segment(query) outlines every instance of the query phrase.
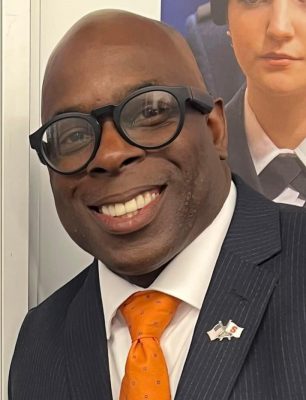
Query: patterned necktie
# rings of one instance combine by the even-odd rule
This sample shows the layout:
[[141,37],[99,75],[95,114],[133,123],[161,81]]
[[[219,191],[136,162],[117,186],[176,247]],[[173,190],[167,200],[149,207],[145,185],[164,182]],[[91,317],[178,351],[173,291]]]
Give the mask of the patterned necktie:
[[120,396],[120,400],[170,400],[171,398],[168,373],[166,364],[162,350],[159,342],[161,336],[173,317],[180,300],[168,295],[155,291],[145,291],[135,293],[124,302],[120,308],[129,328],[132,344],[127,359],[125,369],[125,375],[122,381]]
[[306,168],[295,154],[280,154],[272,160],[263,170],[259,175],[260,182],[265,196],[272,200],[280,195],[285,188],[291,187],[300,193],[299,197],[304,200],[306,199]]

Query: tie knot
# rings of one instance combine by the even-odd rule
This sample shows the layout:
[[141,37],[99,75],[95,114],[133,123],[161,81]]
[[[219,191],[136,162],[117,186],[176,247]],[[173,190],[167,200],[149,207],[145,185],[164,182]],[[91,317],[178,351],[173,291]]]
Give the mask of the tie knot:
[[120,310],[128,325],[132,341],[134,341],[143,337],[155,337],[159,339],[173,317],[176,310],[180,302],[181,301],[169,295],[156,291],[144,291],[142,292],[138,292],[129,297],[121,306]]
[[264,195],[272,200],[279,196],[287,187],[291,187],[299,193],[301,198],[306,198],[306,167],[299,159],[296,154],[290,154],[286,153],[284,154],[280,154],[273,159],[259,174],[259,178]]

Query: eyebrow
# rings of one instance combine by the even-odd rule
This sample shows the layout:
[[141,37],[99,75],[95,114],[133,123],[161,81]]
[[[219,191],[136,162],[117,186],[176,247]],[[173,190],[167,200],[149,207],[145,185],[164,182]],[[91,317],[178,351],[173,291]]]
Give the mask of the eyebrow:
[[[157,80],[152,80],[148,81],[143,81],[134,85],[130,85],[123,88],[116,97],[118,100],[114,101],[115,105],[119,103],[126,97],[134,92],[143,88],[153,86],[157,86],[161,85],[161,82]],[[73,106],[62,109],[55,113],[52,118],[53,118],[58,115],[65,114],[63,113],[76,112],[87,113],[88,115],[88,110],[84,105],[80,103]],[[104,104],[107,105],[109,104]]]

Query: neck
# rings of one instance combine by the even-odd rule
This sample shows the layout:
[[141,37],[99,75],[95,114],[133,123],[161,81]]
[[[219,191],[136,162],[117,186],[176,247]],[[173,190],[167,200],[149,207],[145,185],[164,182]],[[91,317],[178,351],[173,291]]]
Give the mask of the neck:
[[122,276],[122,277],[129,282],[136,285],[140,287],[146,288],[150,286],[164,269],[167,265],[168,263],[161,267],[149,273],[143,275],[131,276],[126,276],[128,275]]
[[294,93],[276,94],[272,92],[268,92],[248,82],[248,98],[249,104],[262,128],[272,141],[278,148],[283,148],[294,149],[306,138],[306,98],[305,93]]

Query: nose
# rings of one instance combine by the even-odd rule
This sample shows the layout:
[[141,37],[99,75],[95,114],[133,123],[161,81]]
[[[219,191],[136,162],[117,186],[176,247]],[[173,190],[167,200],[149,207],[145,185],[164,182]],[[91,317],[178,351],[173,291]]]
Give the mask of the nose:
[[146,154],[145,150],[139,148],[130,144],[123,139],[118,132],[112,120],[106,120],[101,127],[102,131],[101,140],[96,154],[92,161],[87,165],[87,174],[94,175],[104,173],[115,174],[128,167],[143,160]]
[[294,36],[294,32],[292,2],[291,0],[275,0],[271,2],[270,11],[267,30],[267,35],[274,39],[279,41],[283,40],[287,40]]

